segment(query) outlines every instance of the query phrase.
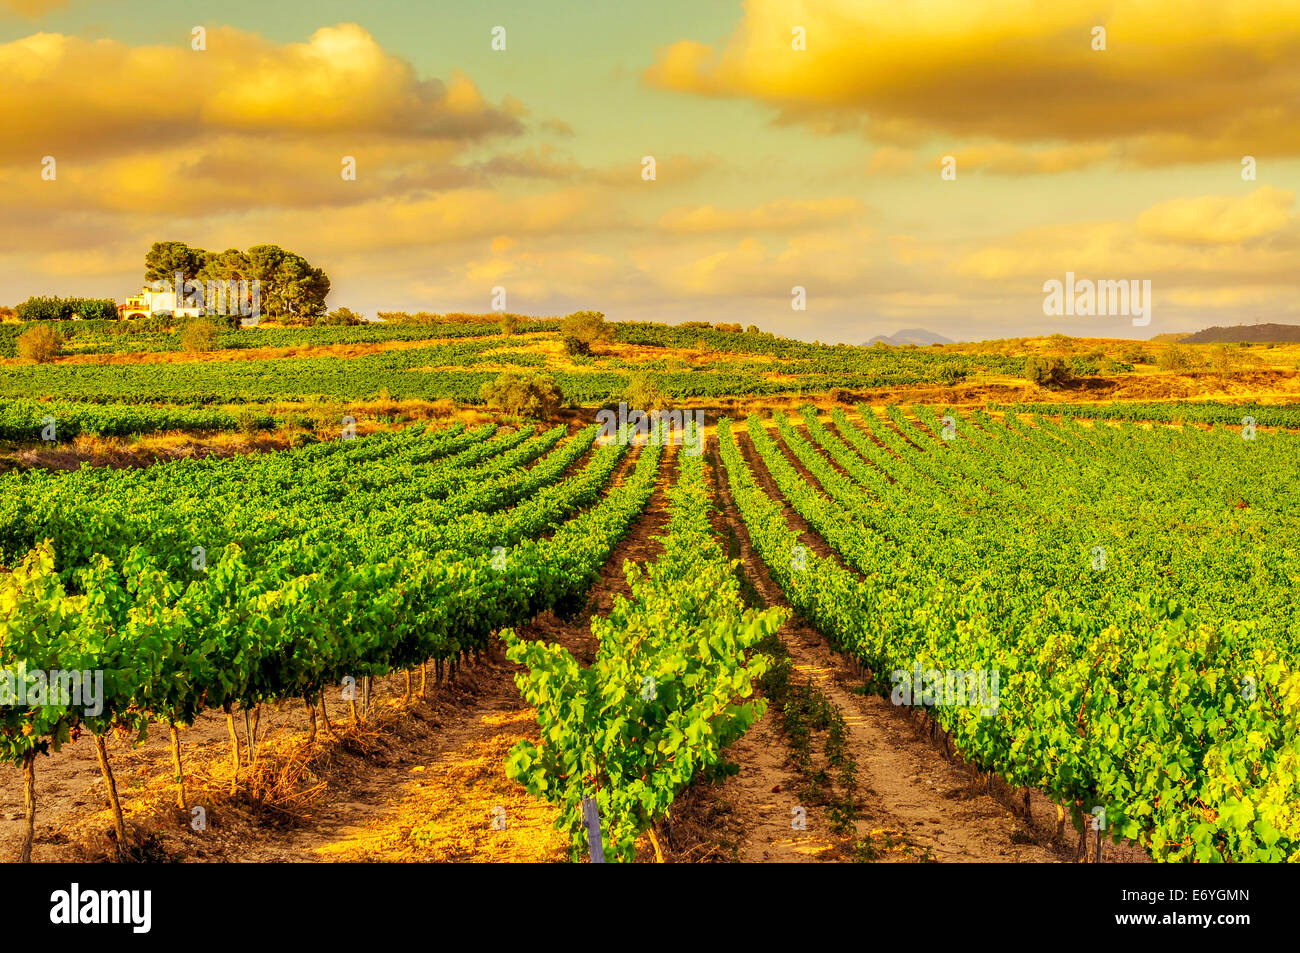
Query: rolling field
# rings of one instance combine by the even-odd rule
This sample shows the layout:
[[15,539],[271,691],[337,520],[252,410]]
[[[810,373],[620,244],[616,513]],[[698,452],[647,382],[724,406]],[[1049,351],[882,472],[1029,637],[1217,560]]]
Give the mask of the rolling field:
[[[246,329],[193,361],[163,335],[122,336],[87,327],[80,352],[43,366],[5,360],[0,395],[0,667],[15,673],[94,673],[93,706],[46,692],[0,708],[0,848],[24,859],[562,860],[590,855],[584,800],[597,809],[605,860],[793,860],[1280,861],[1300,859],[1300,704],[1295,404],[1292,354],[1245,348],[1232,367],[1165,370],[1121,359],[1134,342],[1024,341],[916,349],[821,347],[759,334],[627,324],[588,357],[564,354],[555,325],[535,320],[508,334],[487,323],[368,328]],[[483,405],[479,387],[508,372],[549,373],[567,401],[544,421]],[[698,412],[701,425],[610,432],[598,415],[649,374],[660,405]],[[1028,355],[1051,347],[1079,366],[1069,386],[1049,391],[1017,376]],[[1260,377],[1272,382],[1249,402],[1229,398]]]

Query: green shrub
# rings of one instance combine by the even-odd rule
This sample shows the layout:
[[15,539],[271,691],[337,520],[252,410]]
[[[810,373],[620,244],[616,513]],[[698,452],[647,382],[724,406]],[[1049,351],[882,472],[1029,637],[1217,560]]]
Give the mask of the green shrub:
[[1156,362],[1157,366],[1162,370],[1173,371],[1180,371],[1190,369],[1193,364],[1193,359],[1190,351],[1176,345],[1170,345],[1161,352]]
[[251,435],[265,428],[265,414],[254,409],[246,406],[238,410],[235,415],[237,426],[240,431],[247,435]]
[[561,334],[565,339],[574,338],[580,341],[588,347],[598,344],[607,343],[613,340],[613,328],[605,322],[603,313],[595,311],[579,311],[566,316],[561,323]]
[[590,345],[585,341],[575,336],[565,336],[563,339],[563,345],[566,354],[572,357],[581,356],[590,356],[591,352]]
[[328,434],[341,433],[345,425],[343,419],[349,415],[344,404],[338,401],[321,398],[316,398],[306,403],[305,409],[307,415],[303,418],[309,428],[318,434]]
[[947,362],[936,369],[935,378],[938,383],[952,386],[963,381],[969,376],[969,369],[955,362]]
[[316,319],[316,326],[355,326],[363,324],[364,320],[362,316],[345,307],[340,307]]
[[214,350],[216,346],[219,327],[212,319],[205,317],[188,319],[178,328],[180,345],[184,351],[195,353],[200,353]]
[[55,328],[43,325],[37,325],[27,329],[16,338],[15,343],[16,354],[21,358],[39,363],[49,363],[60,355],[62,348],[62,338]]
[[1059,357],[1050,356],[1030,355],[1026,360],[1023,373],[1024,378],[1040,386],[1051,388],[1059,387],[1069,382],[1071,374],[1064,360]]
[[1132,365],[1141,364],[1150,364],[1154,363],[1154,357],[1140,344],[1136,343],[1126,344],[1121,350],[1120,355],[1120,360]]
[[220,314],[209,310],[201,319],[183,318],[178,322],[177,330],[181,329],[187,321],[196,320],[205,320],[213,324],[218,330],[225,329],[235,330],[240,327],[241,317],[237,311],[232,313]]
[[630,382],[624,394],[624,398],[631,409],[647,411],[665,409],[669,406],[669,398],[659,389],[657,377],[645,372],[634,372],[631,376]]
[[563,401],[563,395],[549,375],[539,374],[528,376],[507,373],[503,374],[494,381],[484,384],[480,391],[480,397],[490,408],[512,415],[537,419],[549,419],[555,416]]
[[77,318],[88,320],[115,320],[118,316],[117,303],[111,299],[77,298],[61,298],[54,296],[41,296],[30,298],[18,305],[15,312],[20,321],[63,320]]
[[164,315],[162,316],[134,317],[114,322],[115,333],[130,335],[138,334],[169,333],[174,330],[172,316]]

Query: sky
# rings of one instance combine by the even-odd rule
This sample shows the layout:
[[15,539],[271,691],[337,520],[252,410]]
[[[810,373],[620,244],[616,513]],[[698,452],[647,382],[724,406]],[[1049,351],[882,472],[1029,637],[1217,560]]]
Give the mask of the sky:
[[[124,298],[140,289],[149,244],[174,239],[213,250],[278,243],[324,268],[333,282],[329,304],[359,311],[489,311],[503,287],[508,310],[535,315],[594,308],[617,320],[737,322],[805,340],[853,343],[916,326],[962,341],[1053,333],[1126,338],[1259,321],[1300,322],[1300,4],[1292,0],[1135,0],[1027,2],[1020,0],[658,0],[654,3],[422,2],[75,0],[0,0],[0,305],[43,294]],[[1135,326],[1132,314],[1045,314],[1045,282],[1150,281],[1149,324]],[[355,159],[355,178],[343,177],[344,157]]]

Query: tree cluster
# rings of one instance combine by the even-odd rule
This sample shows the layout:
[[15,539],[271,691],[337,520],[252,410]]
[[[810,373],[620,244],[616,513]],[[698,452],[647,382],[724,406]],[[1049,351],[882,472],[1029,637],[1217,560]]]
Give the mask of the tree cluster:
[[197,280],[205,282],[232,281],[260,282],[261,312],[270,319],[286,323],[313,324],[326,313],[325,300],[330,290],[330,282],[323,270],[312,265],[302,256],[271,244],[255,245],[243,251],[233,248],[215,252],[193,247],[178,241],[154,242],[145,258],[145,281],[174,283],[177,272],[186,280]]

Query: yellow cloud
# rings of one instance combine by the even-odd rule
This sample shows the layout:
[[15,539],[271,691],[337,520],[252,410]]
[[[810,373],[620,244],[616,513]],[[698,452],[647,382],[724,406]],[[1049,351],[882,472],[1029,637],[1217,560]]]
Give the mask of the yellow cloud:
[[869,228],[842,228],[792,236],[771,246],[751,236],[720,247],[712,242],[672,243],[633,250],[632,257],[639,270],[671,294],[717,297],[757,296],[789,300],[793,285],[805,286],[809,296],[824,300],[857,294],[874,279],[873,270],[880,259],[871,244],[877,238]]
[[25,17],[34,18],[53,10],[61,8],[67,5],[68,0],[0,0],[0,9],[5,9]]
[[1148,208],[1137,218],[1137,229],[1142,236],[1158,240],[1198,245],[1232,244],[1278,232],[1286,227],[1292,220],[1291,208],[1295,200],[1295,191],[1264,186],[1244,197],[1226,196],[1209,196],[1173,199]]
[[[958,172],[977,171],[1008,175],[1030,175],[1065,172],[1083,168],[1115,155],[1115,150],[1111,145],[1100,143],[1051,148],[1025,148],[1005,143],[991,143],[957,150],[953,153]],[[930,164],[937,169],[942,166],[942,157],[934,157]]]
[[922,264],[928,265],[938,263],[944,259],[942,250],[931,245],[923,243],[915,236],[907,235],[890,235],[887,241],[887,246],[890,253],[895,260],[905,265]]
[[699,233],[741,231],[791,231],[828,225],[857,217],[862,213],[864,206],[859,200],[851,197],[802,200],[778,200],[748,209],[723,209],[710,205],[676,208],[665,213],[659,220],[659,226],[666,231],[677,233]]
[[558,292],[570,301],[570,310],[597,300],[609,314],[609,304],[637,297],[631,289],[637,279],[628,265],[606,254],[579,249],[566,242],[563,247],[523,248],[494,252],[494,258],[449,261],[441,274],[414,282],[411,289],[418,304],[425,301],[430,308],[446,308],[448,302],[468,302],[470,306],[487,309],[492,286],[499,284],[506,288],[509,309],[540,313],[543,308],[542,302],[554,299]]
[[[722,159],[714,155],[690,156],[692,155],[655,155],[656,178],[652,186],[658,188],[694,181],[725,166]],[[642,157],[638,156],[628,162],[612,166],[591,170],[585,173],[590,181],[615,187],[644,189],[652,184],[642,178]]]
[[357,170],[354,182],[342,179],[342,153],[349,145],[324,136],[312,141],[282,141],[251,149],[247,137],[231,134],[207,139],[200,148],[190,144],[170,144],[135,154],[78,161],[77,155],[62,155],[54,182],[41,179],[38,165],[0,167],[0,190],[6,197],[5,210],[15,216],[30,208],[46,213],[58,210],[109,210],[135,216],[153,213],[191,216],[270,207],[327,207],[363,203],[398,194],[417,195],[423,191],[452,189],[478,184],[479,175],[452,162],[460,147],[448,142],[427,143],[381,142],[350,146]]
[[[824,132],[860,128],[879,140],[902,145],[929,137],[1059,144],[1123,141],[1118,157],[1137,164],[1179,163],[1260,153],[1296,155],[1300,147],[1300,4],[1287,0],[1232,4],[1209,0],[923,0],[901,3],[890,0],[748,0],[742,20],[721,48],[686,39],[663,49],[644,78],[657,87],[704,96],[749,98],[773,106],[780,122],[800,122]],[[1094,50],[1092,30],[1099,25],[1106,29],[1106,50]],[[806,30],[806,49],[792,49],[792,29]]]
[[384,51],[369,33],[354,23],[319,28],[305,43],[274,44],[257,35],[227,27],[209,29],[204,51],[184,46],[131,47],[116,41],[41,33],[0,45],[0,74],[5,77],[5,94],[0,100],[0,161],[30,161],[32,154],[71,155],[84,162],[90,155],[140,152],[180,144],[197,145],[209,134],[339,135],[358,145],[374,139],[422,141],[466,141],[520,130],[516,106],[491,107],[465,75],[453,74],[449,82],[420,78],[409,63]]
[[911,170],[916,164],[916,157],[913,151],[895,146],[884,146],[873,151],[867,166],[868,173],[872,175],[897,175]]
[[[92,212],[119,212],[119,229],[134,232],[157,217],[194,219],[231,212],[358,205],[399,197],[420,202],[431,193],[480,186],[488,174],[482,168],[456,162],[470,146],[493,134],[518,132],[523,106],[508,97],[499,107],[488,103],[468,76],[453,71],[446,81],[420,78],[409,63],[384,51],[359,25],[343,24],[317,29],[305,42],[274,44],[256,35],[225,27],[208,29],[203,51],[188,45],[133,47],[111,40],[40,33],[0,45],[0,74],[6,78],[0,105],[0,194],[6,195],[0,223],[29,230],[30,212],[40,211],[44,227],[65,237]],[[43,178],[42,155],[54,158],[58,174],[52,181]],[[344,156],[356,160],[356,180],[342,178]]]
[[511,237],[573,234],[625,224],[622,213],[609,205],[594,189],[578,187],[537,194],[513,196],[483,188],[456,189],[423,197],[400,195],[333,209],[271,210],[262,215],[248,214],[236,222],[219,224],[214,235],[195,242],[206,247],[247,246],[249,235],[273,235],[285,247],[328,248],[340,254],[354,251],[403,248],[428,248],[478,240],[488,241],[508,233]]
[[142,268],[142,258],[140,254],[121,250],[111,251],[98,248],[65,250],[48,253],[40,258],[40,269],[47,274],[62,277],[101,276],[116,275],[126,270]]
[[576,160],[547,143],[518,153],[502,153],[477,164],[476,168],[489,175],[539,179],[572,180],[584,175],[586,171]]
[[[544,179],[574,181],[626,189],[645,189],[648,183],[642,176],[641,156],[618,164],[595,167],[584,166],[571,155],[548,143],[513,153],[500,153],[486,160],[474,163],[472,169],[490,178],[511,177],[523,179]],[[693,181],[722,166],[720,159],[712,155],[699,156],[672,155],[656,157],[656,186],[671,187]]]
[[951,274],[993,282],[1040,281],[1071,271],[1084,278],[1165,278],[1167,284],[1193,285],[1296,284],[1295,255],[1300,243],[1300,220],[1289,212],[1295,193],[1264,186],[1249,195],[1238,198],[1215,196],[1181,198],[1159,203],[1143,211],[1134,221],[1084,222],[1030,228],[987,245],[957,254],[950,265]]
[[[1193,314],[1208,308],[1224,310],[1232,309],[1241,313],[1242,309],[1264,309],[1277,308],[1281,291],[1285,295],[1286,288],[1273,285],[1254,287],[1233,287],[1213,288],[1195,287],[1183,289],[1170,289],[1164,296],[1168,303],[1183,307]],[[1296,310],[1294,304],[1289,310]]]

